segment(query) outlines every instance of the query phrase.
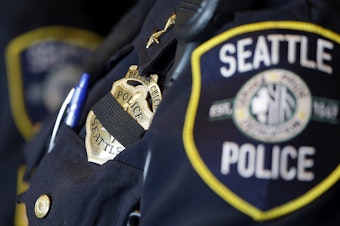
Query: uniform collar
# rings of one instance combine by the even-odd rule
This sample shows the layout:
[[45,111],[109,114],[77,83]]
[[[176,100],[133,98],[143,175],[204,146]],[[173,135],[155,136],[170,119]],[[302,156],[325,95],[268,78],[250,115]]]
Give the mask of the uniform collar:
[[[140,74],[144,74],[144,73],[158,58],[175,40],[175,36],[174,27],[171,23],[171,19],[173,19],[177,8],[178,0],[165,1],[159,0],[153,7],[150,12],[146,19],[142,29],[140,33],[133,43],[134,46],[137,50],[139,62],[138,62]],[[153,42],[149,39],[152,39],[152,34],[154,38]],[[170,24],[170,26],[166,26]]]

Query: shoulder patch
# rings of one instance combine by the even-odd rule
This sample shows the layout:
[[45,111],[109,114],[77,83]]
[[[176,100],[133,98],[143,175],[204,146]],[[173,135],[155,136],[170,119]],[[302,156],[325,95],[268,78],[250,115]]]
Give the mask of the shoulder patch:
[[22,135],[25,139],[29,139],[34,133],[34,126],[40,122],[44,116],[57,111],[68,92],[76,83],[83,72],[84,65],[87,58],[92,51],[98,46],[102,39],[101,37],[91,32],[75,28],[56,26],[50,26],[37,29],[18,36],[9,43],[6,50],[6,62],[11,110],[15,124]]
[[244,25],[228,30],[202,44],[194,50],[191,60],[193,85],[183,130],[183,140],[188,158],[196,171],[210,188],[228,203],[257,221],[264,221],[283,216],[304,207],[323,194],[340,179],[340,153],[334,150],[338,143],[339,125],[339,109],[340,97],[338,92],[340,67],[340,35],[315,24],[293,21],[269,21]]

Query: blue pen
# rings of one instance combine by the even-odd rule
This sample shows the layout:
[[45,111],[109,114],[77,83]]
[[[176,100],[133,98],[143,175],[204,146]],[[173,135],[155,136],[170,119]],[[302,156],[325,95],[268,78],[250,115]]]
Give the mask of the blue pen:
[[89,80],[90,76],[86,73],[83,73],[77,86],[74,87],[74,92],[70,101],[66,115],[64,120],[65,124],[72,128],[75,128],[78,124],[79,118],[81,114],[84,103],[87,95]]

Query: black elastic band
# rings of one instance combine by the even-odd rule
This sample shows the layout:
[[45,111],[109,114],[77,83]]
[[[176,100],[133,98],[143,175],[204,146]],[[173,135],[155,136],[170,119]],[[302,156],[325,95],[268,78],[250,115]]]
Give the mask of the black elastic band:
[[143,127],[126,112],[113,96],[108,92],[104,97],[99,100],[93,107],[92,109],[97,117],[101,123],[109,133],[119,141],[125,147],[130,144],[136,141],[142,137],[145,131]]

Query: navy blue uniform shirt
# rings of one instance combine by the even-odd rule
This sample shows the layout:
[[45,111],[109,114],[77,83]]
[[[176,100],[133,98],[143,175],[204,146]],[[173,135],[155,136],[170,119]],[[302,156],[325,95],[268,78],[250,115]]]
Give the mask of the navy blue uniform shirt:
[[340,42],[339,11],[320,1],[293,1],[280,7],[241,12],[192,52],[190,60],[162,101],[149,132],[152,141],[145,170],[146,176],[143,190],[140,226],[177,226],[278,225],[338,226],[340,213],[339,167],[340,155],[338,150],[339,130],[339,72]]
[[[180,1],[182,9],[178,10],[178,1],[140,1],[148,5],[141,10],[148,13],[137,18],[143,21],[140,31],[130,32],[136,37],[114,51],[108,61],[109,73],[94,79],[83,111],[79,127],[73,130],[62,123],[51,152],[46,155],[46,144],[51,130],[40,134],[25,150],[44,153],[30,179],[30,189],[19,199],[25,204],[29,221],[31,225],[124,225],[161,226],[262,225],[335,225],[339,220],[339,153],[335,152],[339,131],[339,103],[338,78],[339,38],[338,12],[322,1],[291,1],[286,4],[253,5],[247,10],[237,11],[228,22],[224,21],[217,31],[212,30],[194,41],[201,40],[189,55],[185,65],[176,72],[179,76],[170,87],[166,84],[180,58],[179,49],[183,35],[176,33],[173,24],[178,11],[192,9],[189,1]],[[163,98],[149,128],[138,139],[135,132],[138,128],[121,113],[110,97],[114,96],[129,106],[124,106],[140,120],[140,105],[134,101],[138,92],[143,93],[136,84],[134,89],[127,88],[125,75],[132,65],[137,65],[140,77],[151,88],[154,84],[151,76],[156,74]],[[106,151],[115,150],[115,157],[107,161],[105,151],[95,156],[94,148],[99,146]],[[128,26],[136,14],[132,13],[124,18],[127,23],[121,23],[116,31]],[[114,149],[110,142],[118,146],[116,140],[124,143],[124,149]],[[149,92],[152,104],[157,103],[153,92]],[[111,38],[119,33],[113,32]]]
[[25,164],[21,150],[25,142],[29,141],[40,128],[43,121],[58,110],[69,89],[77,82],[81,73],[87,65],[88,58],[99,45],[103,39],[110,31],[112,26],[120,17],[134,2],[129,0],[119,4],[120,8],[110,9],[106,1],[73,0],[69,1],[48,1],[34,0],[28,1],[14,0],[9,1],[3,0],[1,4],[0,11],[1,16],[0,27],[1,38],[0,43],[1,58],[0,63],[0,91],[1,95],[0,108],[1,133],[0,140],[0,180],[2,184],[0,191],[0,225],[24,224],[21,209],[17,209],[17,217],[15,218],[17,192],[21,193],[28,187],[27,183],[23,183],[22,178]]
[[[29,190],[19,198],[25,204],[30,225],[127,225],[131,213],[138,212],[143,182],[143,170],[148,141],[146,135],[141,139],[126,145],[124,150],[112,160],[108,161],[101,165],[89,161],[87,157],[86,136],[86,119],[88,115],[100,101],[106,97],[115,81],[123,78],[131,65],[137,65],[141,76],[147,77],[155,73],[158,77],[158,82],[161,87],[167,73],[172,64],[175,50],[175,42],[171,19],[175,13],[177,1],[163,1],[145,0],[136,5],[137,10],[134,9],[119,21],[109,38],[113,38],[126,28],[133,25],[132,22],[141,23],[134,34],[133,41],[125,43],[112,53],[108,60],[107,65],[110,69],[105,76],[97,77],[91,86],[82,115],[79,127],[73,130],[63,123],[59,129],[54,148],[47,155],[46,142],[43,137],[51,131],[39,134],[25,149],[27,153],[43,151],[43,156],[40,162],[38,160],[36,170],[32,171]],[[158,31],[162,31],[162,35],[158,39],[160,43],[153,43],[150,37]],[[49,211],[43,216],[38,212],[44,210],[46,202]],[[104,104],[104,112],[110,112],[106,109]],[[115,116],[107,114],[108,118]],[[169,20],[170,27],[166,25]],[[108,39],[105,43],[110,43]]]

